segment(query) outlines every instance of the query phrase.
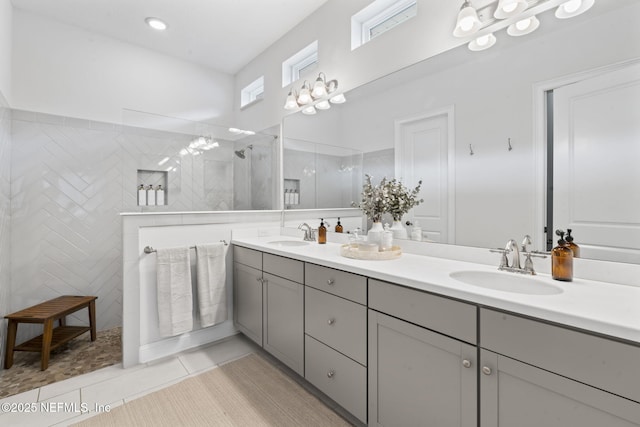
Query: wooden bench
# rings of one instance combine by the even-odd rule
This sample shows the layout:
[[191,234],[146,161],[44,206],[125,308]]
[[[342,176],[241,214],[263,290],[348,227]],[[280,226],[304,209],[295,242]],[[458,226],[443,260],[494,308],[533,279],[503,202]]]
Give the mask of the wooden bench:
[[[88,331],[91,333],[91,341],[96,341],[95,304],[96,296],[62,296],[5,316],[8,321],[7,341],[4,368],[9,369],[13,364],[14,351],[24,351],[41,352],[41,370],[47,370],[50,355],[50,351]],[[17,328],[19,323],[40,323],[44,325],[42,334],[15,347]],[[90,326],[66,326],[66,316],[84,308],[88,308]],[[57,328],[53,327],[56,320],[60,323]]]

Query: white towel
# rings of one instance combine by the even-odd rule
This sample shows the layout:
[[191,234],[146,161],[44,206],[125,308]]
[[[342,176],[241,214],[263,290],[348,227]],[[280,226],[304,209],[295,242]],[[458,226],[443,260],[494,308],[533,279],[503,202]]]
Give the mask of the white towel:
[[189,247],[157,249],[157,297],[159,320],[159,327],[161,336],[166,337],[178,335],[193,330],[193,303],[190,260]]
[[223,322],[227,319],[226,288],[226,275],[225,244],[222,242],[218,243],[203,245],[196,245],[197,267],[197,287],[199,308],[201,327],[207,327]]

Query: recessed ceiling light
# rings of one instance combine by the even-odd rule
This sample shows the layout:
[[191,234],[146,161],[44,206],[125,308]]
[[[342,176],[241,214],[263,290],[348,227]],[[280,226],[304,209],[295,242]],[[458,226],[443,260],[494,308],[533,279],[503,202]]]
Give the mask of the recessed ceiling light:
[[146,17],[145,22],[152,28],[161,31],[166,30],[168,26],[165,22],[158,18],[150,17]]

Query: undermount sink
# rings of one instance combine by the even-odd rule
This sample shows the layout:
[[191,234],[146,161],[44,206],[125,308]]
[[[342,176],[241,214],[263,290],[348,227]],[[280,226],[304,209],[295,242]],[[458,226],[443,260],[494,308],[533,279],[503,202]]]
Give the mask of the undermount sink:
[[524,294],[539,295],[548,295],[559,294],[563,292],[562,288],[529,276],[522,276],[515,273],[480,271],[458,271],[450,274],[450,277],[458,281],[471,285],[499,291]]
[[279,241],[274,241],[268,242],[269,245],[285,247],[305,246],[309,244],[310,243],[306,241],[290,240],[277,240]]

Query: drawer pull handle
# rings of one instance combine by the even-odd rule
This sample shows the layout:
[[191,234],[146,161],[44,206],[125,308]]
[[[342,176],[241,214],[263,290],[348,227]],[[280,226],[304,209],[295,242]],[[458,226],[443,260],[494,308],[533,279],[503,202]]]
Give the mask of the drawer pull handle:
[[329,378],[333,378],[335,374],[335,371],[331,370],[327,372],[327,377]]
[[491,368],[487,367],[488,366],[483,366],[482,369],[483,374],[488,375],[486,376],[491,375],[492,371]]
[[327,320],[327,324],[329,325],[333,325],[335,323],[335,319],[333,318],[331,318]]
[[466,368],[470,368],[472,364],[471,361],[470,361],[466,359],[465,358],[462,362],[463,367]]
[[330,286],[335,284],[335,283],[334,279],[328,279],[327,281],[327,285],[329,285]]

